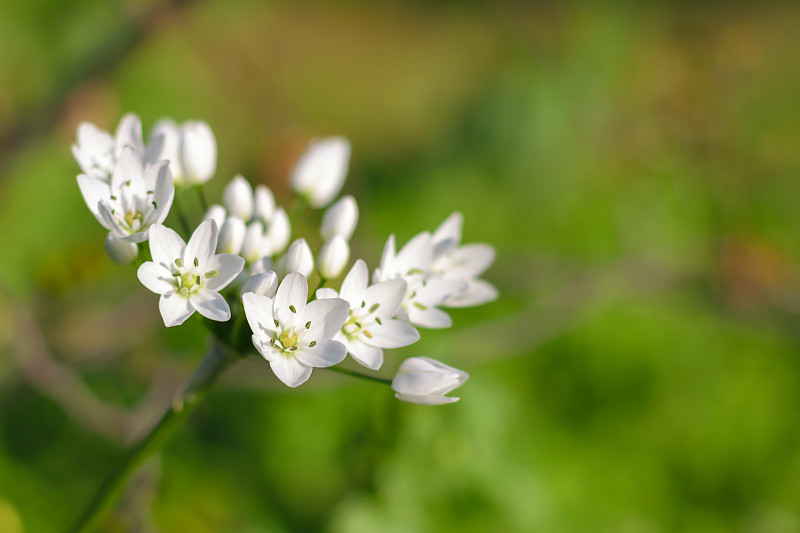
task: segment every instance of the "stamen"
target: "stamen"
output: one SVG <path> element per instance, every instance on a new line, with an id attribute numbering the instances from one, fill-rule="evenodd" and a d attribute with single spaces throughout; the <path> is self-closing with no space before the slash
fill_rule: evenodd
<path id="1" fill-rule="evenodd" d="M 313 347 L 316 346 L 317 342 L 316 341 L 312 341 L 309 343 L 309 347 Z"/>
<path id="2" fill-rule="evenodd" d="M 308 321 L 305 325 L 305 327 L 306 329 L 310 329 L 311 323 L 311 321 Z"/>
<path id="3" fill-rule="evenodd" d="M 149 195 L 154 194 L 154 191 L 153 190 L 149 190 L 145 192 L 147 193 L 145 194 Z"/>
<path id="4" fill-rule="evenodd" d="M 357 321 L 354 321 L 354 323 L 358 328 L 362 328 L 363 327 L 362 324 Z"/>
<path id="5" fill-rule="evenodd" d="M 364 301 L 361 302 L 361 306 L 363 309 L 366 305 L 366 302 Z"/>
<path id="6" fill-rule="evenodd" d="M 294 305 L 291 305 L 290 304 L 289 309 L 292 313 L 296 313 L 296 309 Z"/>
<path id="7" fill-rule="evenodd" d="M 154 201 L 152 202 L 151 203 L 154 209 L 157 209 L 157 203 Z"/>
<path id="8" fill-rule="evenodd" d="M 173 273 L 172 272 L 172 276 L 178 278 L 176 277 L 181 277 L 182 274 L 178 271 Z"/>
<path id="9" fill-rule="evenodd" d="M 182 269 L 183 265 L 182 259 L 178 258 L 176 258 L 175 261 L 176 266 Z"/>
<path id="10" fill-rule="evenodd" d="M 215 277 L 219 275 L 219 271 L 217 270 L 212 270 L 210 271 L 205 273 L 205 275 L 206 279 L 210 279 Z"/>
<path id="11" fill-rule="evenodd" d="M 197 257 L 195 257 L 194 260 L 194 265 L 195 267 L 199 267 L 199 261 Z"/>
<path id="12" fill-rule="evenodd" d="M 299 348 L 296 346 L 292 346 L 292 347 L 288 349 L 292 352 L 296 351 Z"/>
<path id="13" fill-rule="evenodd" d="M 270 345 L 274 347 L 275 343 L 275 339 L 272 339 L 271 337 L 270 341 Z"/>
<path id="14" fill-rule="evenodd" d="M 115 195 L 111 195 L 110 198 L 113 201 L 117 201 L 117 197 Z"/>
<path id="15" fill-rule="evenodd" d="M 368 330 L 364 330 L 363 333 L 368 339 L 372 339 L 373 337 L 372 333 Z"/>
<path id="16" fill-rule="evenodd" d="M 382 325 L 382 321 L 381 321 L 380 317 L 376 317 L 375 320 L 378 325 Z"/>
<path id="17" fill-rule="evenodd" d="M 274 323 L 275 327 L 280 327 L 280 324 L 278 320 L 276 319 L 274 319 Z"/>
<path id="18" fill-rule="evenodd" d="M 413 305 L 417 308 L 424 311 L 428 309 L 428 307 L 418 302 L 414 302 Z"/>
<path id="19" fill-rule="evenodd" d="M 374 313 L 380 306 L 380 304 L 378 303 L 374 303 L 369 309 L 369 313 Z"/>

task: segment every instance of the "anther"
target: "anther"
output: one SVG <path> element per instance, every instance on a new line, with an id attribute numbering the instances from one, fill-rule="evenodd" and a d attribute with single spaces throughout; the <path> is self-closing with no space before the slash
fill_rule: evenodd
<path id="1" fill-rule="evenodd" d="M 278 320 L 276 319 L 274 319 L 274 323 L 275 327 L 280 327 L 280 324 Z"/>
<path id="2" fill-rule="evenodd" d="M 311 323 L 311 321 L 308 321 L 305 325 L 305 327 L 306 329 L 310 329 Z"/>
<path id="3" fill-rule="evenodd" d="M 111 195 L 110 198 L 113 201 L 117 201 L 117 197 L 115 195 Z"/>
<path id="4" fill-rule="evenodd" d="M 380 306 L 380 304 L 378 303 L 374 303 L 369 309 L 369 313 L 374 313 Z"/>
<path id="5" fill-rule="evenodd" d="M 428 307 L 418 302 L 414 302 L 413 305 L 417 308 L 424 311 L 428 309 Z"/>
<path id="6" fill-rule="evenodd" d="M 176 266 L 180 268 L 183 267 L 183 263 L 181 259 L 180 258 L 176 258 L 175 261 Z"/>
<path id="7" fill-rule="evenodd" d="M 361 306 L 363 309 L 366 305 L 366 302 L 364 301 L 361 302 Z"/>
<path id="8" fill-rule="evenodd" d="M 290 304 L 289 309 L 292 313 L 296 313 L 296 309 L 294 305 L 291 305 Z"/>
<path id="9" fill-rule="evenodd" d="M 218 270 L 212 270 L 210 271 L 205 273 L 205 275 L 206 279 L 210 279 L 215 277 L 220 274 Z"/>
<path id="10" fill-rule="evenodd" d="M 368 339 L 372 339 L 373 337 L 372 333 L 368 330 L 364 330 L 363 333 Z"/>
<path id="11" fill-rule="evenodd" d="M 194 265 L 195 267 L 199 267 L 199 261 L 197 257 L 195 257 L 194 260 Z"/>
<path id="12" fill-rule="evenodd" d="M 309 343 L 309 347 L 313 347 L 316 346 L 317 342 L 316 341 L 312 341 Z"/>
<path id="13" fill-rule="evenodd" d="M 378 317 L 376 317 L 375 320 L 378 325 L 382 325 L 382 322 L 380 318 Z"/>

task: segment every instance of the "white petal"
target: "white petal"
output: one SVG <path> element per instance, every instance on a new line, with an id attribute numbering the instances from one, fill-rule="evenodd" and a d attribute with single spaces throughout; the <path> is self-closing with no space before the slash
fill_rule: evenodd
<path id="1" fill-rule="evenodd" d="M 277 290 L 275 299 L 273 312 L 281 324 L 285 326 L 299 324 L 305 310 L 308 291 L 308 286 L 306 277 L 298 273 L 290 273 L 284 279 Z M 294 308 L 293 312 L 290 308 Z"/>
<path id="2" fill-rule="evenodd" d="M 361 295 L 361 299 L 365 302 L 365 307 L 369 309 L 375 304 L 380 304 L 374 314 L 382 318 L 390 318 L 395 316 L 406 294 L 407 284 L 404 279 L 394 279 L 375 284 L 366 289 Z M 359 305 L 359 302 L 353 305 Z"/>
<path id="3" fill-rule="evenodd" d="M 291 357 L 280 356 L 270 361 L 270 366 L 275 375 L 285 384 L 290 387 L 296 387 L 307 381 L 311 374 L 312 368 L 304 365 L 295 358 Z"/>
<path id="4" fill-rule="evenodd" d="M 442 305 L 448 307 L 468 307 L 480 305 L 497 299 L 498 295 L 497 289 L 487 282 L 478 278 L 477 280 L 469 280 L 467 283 L 467 288 L 446 299 Z"/>
<path id="5" fill-rule="evenodd" d="M 476 277 L 486 271 L 495 259 L 495 251 L 493 247 L 487 244 L 477 243 L 462 246 L 454 250 L 442 258 L 434 264 L 433 269 L 436 270 L 441 269 L 445 277 L 464 280 Z"/>
<path id="6" fill-rule="evenodd" d="M 169 161 L 170 171 L 176 182 L 181 182 L 183 177 L 179 159 L 179 153 L 180 133 L 177 125 L 172 119 L 161 119 L 155 125 L 150 135 L 150 142 L 146 148 L 145 153 L 145 161 L 152 164 L 152 163 L 165 160 Z"/>
<path id="7" fill-rule="evenodd" d="M 111 191 L 109 185 L 85 174 L 82 174 L 77 177 L 78 184 L 83 197 L 91 212 L 99 219 L 98 203 L 101 201 L 109 201 L 111 195 Z"/>
<path id="8" fill-rule="evenodd" d="M 343 281 L 340 292 L 340 296 L 349 302 L 354 306 L 358 305 L 364 291 L 366 290 L 368 281 L 368 271 L 366 263 L 362 260 L 358 259 L 353 266 Z"/>
<path id="9" fill-rule="evenodd" d="M 369 330 L 373 338 L 364 338 L 364 342 L 376 347 L 385 348 L 397 348 L 409 345 L 419 340 L 420 336 L 419 332 L 411 325 L 403 321 L 391 319 L 393 320 L 383 320 L 381 325 L 376 324 L 369 326 Z"/>
<path id="10" fill-rule="evenodd" d="M 150 223 L 163 223 L 169 212 L 174 199 L 174 185 L 171 173 L 168 165 L 162 162 L 155 165 L 155 171 L 154 200 L 156 203 L 154 218 Z"/>
<path id="11" fill-rule="evenodd" d="M 226 321 L 230 319 L 231 315 L 230 307 L 225 299 L 218 292 L 204 288 L 200 288 L 192 292 L 189 297 L 191 303 L 197 310 L 202 315 L 212 320 L 219 321 Z"/>
<path id="12" fill-rule="evenodd" d="M 467 288 L 467 284 L 463 281 L 438 278 L 430 278 L 420 287 L 416 289 L 416 294 L 415 301 L 427 306 L 437 306 L 453 295 Z"/>
<path id="13" fill-rule="evenodd" d="M 130 113 L 122 117 L 115 134 L 116 142 L 116 153 L 118 157 L 128 147 L 141 156 L 144 152 L 144 146 L 141 120 L 136 114 Z"/>
<path id="14" fill-rule="evenodd" d="M 350 239 L 357 224 L 359 213 L 356 201 L 353 197 L 348 195 L 342 198 L 325 211 L 323 218 L 320 231 L 322 238 L 326 240 L 336 235 L 340 235 L 346 240 Z"/>
<path id="15" fill-rule="evenodd" d="M 383 360 L 383 353 L 382 349 L 368 345 L 358 340 L 352 340 L 347 345 L 347 350 L 358 363 L 372 370 L 377 370 L 382 366 Z"/>
<path id="16" fill-rule="evenodd" d="M 246 227 L 244 222 L 238 216 L 230 216 L 225 219 L 220 231 L 218 242 L 217 250 L 222 253 L 230 253 L 237 254 L 241 252 L 242 246 L 246 233 Z"/>
<path id="17" fill-rule="evenodd" d="M 430 307 L 424 310 L 418 308 L 412 305 L 406 308 L 410 323 L 416 326 L 430 328 L 446 328 L 452 326 L 452 319 L 447 313 L 434 307 Z"/>
<path id="18" fill-rule="evenodd" d="M 249 325 L 254 334 L 264 336 L 269 336 L 270 331 L 275 336 L 276 329 L 274 324 L 273 307 L 273 299 L 258 294 L 252 293 L 245 293 L 242 297 L 243 305 L 246 317 Z"/>
<path id="19" fill-rule="evenodd" d="M 203 269 L 210 259 L 215 253 L 217 243 L 218 231 L 216 224 L 213 220 L 204 220 L 197 228 L 192 235 L 186 247 L 183 259 L 187 264 L 187 266 L 191 265 L 196 259 L 200 269 Z"/>
<path id="20" fill-rule="evenodd" d="M 274 298 L 278 285 L 278 279 L 276 274 L 273 270 L 267 272 L 257 273 L 249 278 L 242 288 L 242 294 L 252 292 L 256 294 L 265 296 L 270 298 Z"/>
<path id="21" fill-rule="evenodd" d="M 432 240 L 434 247 L 434 255 L 437 257 L 443 254 L 448 249 L 458 245 L 461 239 L 461 231 L 463 220 L 462 215 L 458 212 L 454 212 L 435 230 L 432 236 Z"/>
<path id="22" fill-rule="evenodd" d="M 283 266 L 281 274 L 286 274 L 292 272 L 296 272 L 308 277 L 314 270 L 314 261 L 312 252 L 306 240 L 302 238 L 294 241 L 287 252 L 283 259 L 286 260 L 281 263 Z"/>
<path id="23" fill-rule="evenodd" d="M 397 399 L 405 402 L 423 405 L 442 405 L 456 402 L 461 398 L 457 397 L 453 397 L 433 395 L 415 394 L 410 394 L 396 393 L 395 395 Z"/>
<path id="24" fill-rule="evenodd" d="M 349 303 L 339 298 L 331 298 L 329 299 L 315 300 L 308 303 L 303 313 L 299 322 L 304 325 L 310 322 L 309 330 L 309 334 L 321 337 L 312 339 L 318 341 L 325 338 L 332 338 L 341 328 L 347 319 L 350 308 Z"/>
<path id="25" fill-rule="evenodd" d="M 216 254 L 206 262 L 201 275 L 205 275 L 206 272 L 217 271 L 217 275 L 207 279 L 205 287 L 213 291 L 218 291 L 226 286 L 235 279 L 242 271 L 246 261 L 240 256 L 233 254 Z"/>
<path id="26" fill-rule="evenodd" d="M 318 208 L 327 205 L 338 193 L 342 186 L 346 176 L 351 152 L 349 141 L 342 137 L 329 137 L 311 143 L 305 152 L 298 161 L 292 173 L 291 180 L 293 189 L 307 198 L 312 208 Z"/>
<path id="27" fill-rule="evenodd" d="M 214 219 L 220 229 L 220 233 L 223 234 L 223 224 L 226 222 L 227 214 L 224 207 L 218 204 L 213 204 L 215 205 L 210 206 L 203 218 L 206 219 Z"/>
<path id="28" fill-rule="evenodd" d="M 291 225 L 287 214 L 283 208 L 278 208 L 270 223 L 267 233 L 267 237 L 269 241 L 274 254 L 281 253 L 286 247 L 290 239 L 291 233 Z"/>
<path id="29" fill-rule="evenodd" d="M 350 255 L 350 248 L 345 238 L 340 235 L 335 235 L 324 243 L 319 253 L 317 263 L 317 269 L 319 274 L 322 279 L 335 279 L 340 275 L 348 263 Z"/>
<path id="30" fill-rule="evenodd" d="M 182 259 L 184 254 L 185 244 L 181 238 L 175 231 L 160 224 L 155 224 L 149 228 L 149 241 L 151 253 L 154 262 L 167 269 L 171 269 L 176 259 Z"/>
<path id="31" fill-rule="evenodd" d="M 176 292 L 169 292 L 162 295 L 159 300 L 159 308 L 166 327 L 170 327 L 182 324 L 188 318 L 193 314 L 195 310 L 190 303 L 188 299 L 180 295 Z"/>
<path id="32" fill-rule="evenodd" d="M 402 275 L 414 270 L 428 271 L 433 257 L 433 247 L 431 237 L 429 233 L 423 232 L 412 238 L 397 254 L 393 263 L 393 270 L 398 274 Z"/>
<path id="33" fill-rule="evenodd" d="M 104 246 L 106 252 L 115 264 L 124 265 L 132 263 L 138 257 L 138 248 L 137 244 L 120 239 L 110 232 L 107 237 Z"/>
<path id="34" fill-rule="evenodd" d="M 317 343 L 313 348 L 302 348 L 294 352 L 297 359 L 305 365 L 313 367 L 328 367 L 339 363 L 346 357 L 347 351 L 344 345 L 340 342 L 330 339 L 318 340 Z"/>
<path id="35" fill-rule="evenodd" d="M 316 290 L 316 296 L 317 300 L 335 298 L 339 297 L 337 291 L 331 288 L 321 288 Z"/>
<path id="36" fill-rule="evenodd" d="M 117 161 L 112 177 L 111 186 L 112 190 L 117 190 L 124 186 L 128 182 L 139 184 L 143 177 L 143 166 L 139 155 L 132 148 L 125 148 Z"/>
<path id="37" fill-rule="evenodd" d="M 176 290 L 175 278 L 170 274 L 172 273 L 156 263 L 148 261 L 142 264 L 137 271 L 137 277 L 144 286 L 153 292 L 159 294 L 164 294 L 168 292 Z"/>
<path id="38" fill-rule="evenodd" d="M 112 214 L 109 207 L 102 201 L 97 203 L 98 219 L 103 226 L 115 235 L 115 237 L 125 237 L 127 234 L 123 231 L 115 217 Z"/>
<path id="39" fill-rule="evenodd" d="M 241 248 L 241 254 L 248 262 L 255 262 L 263 256 L 262 252 L 264 249 L 264 232 L 262 222 L 257 220 L 246 227 L 244 237 Z"/>

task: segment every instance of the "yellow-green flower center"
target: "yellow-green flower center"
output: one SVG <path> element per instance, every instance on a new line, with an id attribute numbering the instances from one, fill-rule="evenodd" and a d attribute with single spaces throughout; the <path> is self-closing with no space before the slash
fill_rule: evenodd
<path id="1" fill-rule="evenodd" d="M 139 222 L 140 225 L 143 219 L 143 214 L 139 211 L 131 211 L 124 214 L 124 219 L 128 226 L 128 227 L 133 228 L 134 226 L 134 222 Z"/>
<path id="2" fill-rule="evenodd" d="M 298 338 L 297 334 L 293 332 L 286 331 L 282 331 L 279 337 L 279 339 L 284 348 L 292 348 L 297 344 Z"/>

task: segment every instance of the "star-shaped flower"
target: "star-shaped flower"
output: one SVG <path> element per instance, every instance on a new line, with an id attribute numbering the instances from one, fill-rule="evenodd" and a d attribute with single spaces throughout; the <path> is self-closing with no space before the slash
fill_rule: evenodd
<path id="1" fill-rule="evenodd" d="M 460 399 L 457 397 L 449 397 L 444 395 L 463 384 L 469 378 L 467 373 L 427 357 L 411 357 L 402 363 L 391 385 L 398 399 L 406 402 L 427 405 L 438 405 L 452 403 Z"/>
<path id="2" fill-rule="evenodd" d="M 327 288 L 319 289 L 317 293 L 318 298 L 330 298 L 341 297 L 349 303 L 350 307 L 347 320 L 334 338 L 346 345 L 348 351 L 357 362 L 373 370 L 379 369 L 383 362 L 383 348 L 396 348 L 409 345 L 417 341 L 420 336 L 418 331 L 408 323 L 393 318 L 399 309 L 406 292 L 406 282 L 401 279 L 388 280 L 368 286 L 368 270 L 364 260 L 358 260 L 342 282 L 341 291 L 338 295 L 335 290 Z"/>
<path id="3" fill-rule="evenodd" d="M 266 360 L 277 377 L 288 386 L 295 387 L 307 381 L 314 367 L 329 367 L 342 361 L 346 355 L 345 345 L 333 339 L 347 318 L 349 307 L 347 302 L 338 298 L 318 300 L 307 303 L 308 285 L 304 275 L 290 272 L 281 283 L 274 298 L 250 292 L 242 296 L 246 317 L 253 332 L 252 340 L 255 347 Z"/>
<path id="4" fill-rule="evenodd" d="M 77 179 L 83 196 L 88 206 L 98 220 L 115 238 L 133 242 L 142 242 L 148 239 L 148 230 L 152 225 L 162 223 L 169 212 L 174 196 L 174 187 L 167 162 L 163 161 L 154 165 L 144 165 L 138 153 L 130 148 L 126 148 L 118 160 L 109 185 L 85 174 L 79 175 Z"/>
<path id="5" fill-rule="evenodd" d="M 218 232 L 216 224 L 213 220 L 207 220 L 200 224 L 186 244 L 176 232 L 160 224 L 153 225 L 150 229 L 150 248 L 153 261 L 143 263 L 138 271 L 138 278 L 148 289 L 160 295 L 159 308 L 166 327 L 181 324 L 196 311 L 207 318 L 218 321 L 228 321 L 231 315 L 229 304 L 218 292 L 238 276 L 244 266 L 244 259 L 235 254 L 215 254 Z"/>

